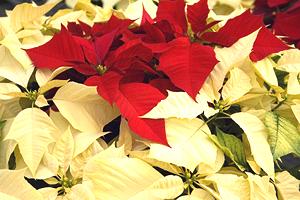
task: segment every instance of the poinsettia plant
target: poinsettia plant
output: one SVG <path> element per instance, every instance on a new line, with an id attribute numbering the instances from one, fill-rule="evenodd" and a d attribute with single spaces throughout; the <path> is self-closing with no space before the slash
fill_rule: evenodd
<path id="1" fill-rule="evenodd" d="M 294 45 L 293 28 L 286 32 L 280 32 L 280 18 L 271 28 L 265 25 L 264 16 L 256 14 L 260 1 L 256 2 L 254 12 L 250 8 L 252 4 L 245 0 L 233 2 L 204 0 L 198 1 L 171 0 L 103 1 L 102 7 L 93 5 L 89 0 L 67 1 L 73 8 L 62 10 L 50 17 L 44 16 L 58 1 L 39 6 L 32 4 L 20 4 L 0 20 L 0 61 L 0 125 L 1 131 L 0 154 L 1 162 L 0 179 L 2 183 L 10 181 L 12 185 L 0 184 L 0 198 L 7 199 L 179 199 L 292 199 L 299 196 L 299 165 L 292 163 L 299 161 L 300 149 L 300 68 L 300 52 Z M 267 5 L 272 8 L 287 3 L 282 1 L 267 1 Z M 289 4 L 289 12 L 297 8 L 296 4 Z M 21 187 L 23 191 L 15 192 L 16 187 Z"/>

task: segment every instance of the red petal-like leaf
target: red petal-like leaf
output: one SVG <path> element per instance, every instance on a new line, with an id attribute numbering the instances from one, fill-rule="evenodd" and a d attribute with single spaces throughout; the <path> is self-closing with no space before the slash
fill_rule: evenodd
<path id="1" fill-rule="evenodd" d="M 154 21 L 145 9 L 143 4 L 143 13 L 141 23 L 141 25 L 145 24 L 147 22 L 151 24 L 155 23 L 154 22 Z"/>
<path id="2" fill-rule="evenodd" d="M 299 40 L 300 38 L 300 28 L 299 24 L 300 20 L 300 9 L 298 9 L 298 12 L 288 13 L 289 12 L 279 13 L 277 14 L 275 19 L 274 22 L 273 28 L 275 31 L 276 35 L 287 36 L 288 36 L 289 39 L 295 40 Z"/>
<path id="3" fill-rule="evenodd" d="M 135 83 L 140 83 L 144 82 L 145 76 L 145 72 L 141 70 L 138 70 L 130 69 L 122 78 L 120 81 L 120 84 Z"/>
<path id="4" fill-rule="evenodd" d="M 159 120 L 138 118 L 147 113 L 153 108 L 162 100 L 166 98 L 160 91 L 148 84 L 140 83 L 129 83 L 127 84 L 120 85 L 120 91 L 117 96 L 116 100 L 116 104 L 120 110 L 121 114 L 128 120 L 128 124 L 131 129 L 137 134 L 143 138 L 159 143 L 166 145 L 168 144 L 166 137 L 165 128 L 165 124 L 163 119 Z"/>
<path id="5" fill-rule="evenodd" d="M 88 64 L 97 65 L 98 63 L 96 57 L 95 51 L 93 43 L 89 40 L 87 40 L 81 37 L 75 36 L 73 36 L 73 37 L 77 44 L 79 44 L 83 50 L 85 58 L 85 62 Z M 94 69 L 93 72 L 95 72 Z"/>
<path id="6" fill-rule="evenodd" d="M 158 5 L 158 9 L 156 15 L 156 21 L 159 21 L 166 20 L 171 24 L 175 26 L 175 28 L 176 32 L 181 33 L 185 33 L 187 29 L 187 23 L 185 15 L 185 4 L 184 0 L 161 0 Z"/>
<path id="7" fill-rule="evenodd" d="M 161 30 L 165 37 L 165 40 L 168 42 L 174 39 L 175 39 L 177 34 L 174 31 L 171 24 L 169 24 L 171 23 L 165 20 L 161 20 L 163 21 L 159 21 L 154 24 L 154 26 L 155 26 L 160 30 Z"/>
<path id="8" fill-rule="evenodd" d="M 267 3 L 269 7 L 275 7 L 289 2 L 291 0 L 267 0 Z"/>
<path id="9" fill-rule="evenodd" d="M 217 32 L 207 32 L 203 34 L 202 38 L 208 41 L 227 47 L 231 46 L 241 38 L 246 36 L 255 31 L 259 28 L 263 26 L 263 16 L 256 16 L 250 13 L 249 9 L 248 11 L 246 11 L 240 15 L 232 19 L 229 19 L 225 25 Z"/>
<path id="10" fill-rule="evenodd" d="M 143 41 L 149 43 L 155 43 L 166 42 L 165 37 L 162 31 L 157 27 L 152 24 L 148 23 L 150 22 L 145 22 L 141 27 L 145 34 L 142 38 Z"/>
<path id="11" fill-rule="evenodd" d="M 69 22 L 67 26 L 68 31 L 73 35 L 81 37 L 85 36 L 84 35 L 84 33 L 80 25 L 75 22 Z"/>
<path id="12" fill-rule="evenodd" d="M 73 66 L 75 62 L 80 63 L 84 63 L 85 61 L 84 53 L 81 47 L 75 40 L 72 35 L 68 32 L 66 28 L 62 26 L 62 30 L 58 34 L 54 35 L 52 39 L 44 45 L 30 49 L 25 50 L 33 63 L 37 68 L 42 68 L 55 69 L 62 66 Z"/>
<path id="13" fill-rule="evenodd" d="M 263 59 L 267 56 L 273 53 L 276 53 L 285 50 L 289 49 L 289 47 L 283 42 L 274 35 L 273 35 L 271 31 L 264 27 L 262 27 L 258 34 L 258 35 L 254 43 L 251 54 L 250 55 L 250 59 L 255 62 L 256 62 Z"/>
<path id="14" fill-rule="evenodd" d="M 137 61 L 133 62 L 130 68 L 132 70 L 137 70 L 141 71 L 155 75 L 158 75 L 158 72 L 156 71 L 147 64 L 141 61 Z"/>
<path id="15" fill-rule="evenodd" d="M 181 89 L 186 91 L 194 100 L 200 89 L 202 85 L 214 67 L 218 62 L 215 56 L 214 49 L 208 46 L 204 46 L 198 43 L 190 43 L 189 38 L 179 38 L 182 44 L 183 45 L 177 45 L 163 53 L 162 54 L 159 59 L 160 63 L 158 69 L 162 71 L 170 78 L 174 85 Z"/>
<path id="16" fill-rule="evenodd" d="M 116 50 L 110 53 L 105 61 L 105 65 L 115 69 L 124 70 L 128 69 L 131 65 L 133 62 L 141 60 L 147 62 L 149 62 L 152 58 L 152 53 L 151 49 L 148 48 L 143 45 L 140 39 L 135 39 L 137 40 L 132 40 L 127 42 L 120 47 Z"/>
<path id="17" fill-rule="evenodd" d="M 118 34 L 127 28 L 133 21 L 128 19 L 120 19 L 112 15 L 110 19 L 107 22 L 103 23 L 95 23 L 91 31 L 93 36 L 100 36 L 107 33 L 114 31 L 117 31 L 117 35 Z"/>
<path id="18" fill-rule="evenodd" d="M 187 17 L 193 31 L 195 34 L 203 32 L 207 28 L 206 25 L 206 20 L 208 16 L 209 10 L 207 2 L 207 0 L 202 0 L 192 5 L 188 5 L 187 8 Z"/>
<path id="19" fill-rule="evenodd" d="M 105 34 L 100 37 L 97 37 L 95 38 L 94 47 L 95 50 L 97 55 L 98 63 L 103 63 L 106 56 L 111 46 L 116 35 L 116 31 L 112 31 L 112 32 Z"/>
<path id="20" fill-rule="evenodd" d="M 148 83 L 151 85 L 155 87 L 161 91 L 165 96 L 168 96 L 168 94 L 167 90 L 174 91 L 178 91 L 176 92 L 182 91 L 174 85 L 169 79 L 159 78 L 157 79 L 152 80 Z"/>
<path id="21" fill-rule="evenodd" d="M 98 94 L 106 100 L 112 105 L 115 100 L 116 95 L 119 91 L 119 83 L 122 77 L 120 74 L 113 71 L 110 71 L 101 76 L 93 76 L 87 79 L 84 84 L 90 86 L 97 86 L 97 90 Z"/>

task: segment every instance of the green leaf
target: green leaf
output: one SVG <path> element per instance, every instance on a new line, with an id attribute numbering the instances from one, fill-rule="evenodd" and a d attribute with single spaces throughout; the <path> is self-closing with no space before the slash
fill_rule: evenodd
<path id="1" fill-rule="evenodd" d="M 281 157 L 290 153 L 295 153 L 296 155 L 300 155 L 300 133 L 297 128 L 297 127 L 293 125 L 290 121 L 282 117 L 275 113 L 269 112 L 268 112 L 265 117 L 264 122 L 269 132 L 268 141 L 270 145 L 274 160 L 275 160 Z"/>
<path id="2" fill-rule="evenodd" d="M 247 165 L 244 149 L 242 142 L 236 137 L 233 135 L 227 134 L 225 133 L 221 130 L 217 128 L 217 137 L 213 136 L 211 138 L 219 148 L 221 148 L 225 155 L 227 156 L 237 165 L 239 169 L 243 171 L 245 170 Z"/>
<path id="3" fill-rule="evenodd" d="M 1 121 L 0 119 L 0 132 L 4 126 L 5 122 L 6 121 Z"/>

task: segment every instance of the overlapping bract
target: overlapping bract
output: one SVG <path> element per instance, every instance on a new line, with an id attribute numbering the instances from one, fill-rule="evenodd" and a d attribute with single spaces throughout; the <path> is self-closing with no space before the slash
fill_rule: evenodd
<path id="1" fill-rule="evenodd" d="M 156 88 L 164 93 L 166 89 L 178 88 L 188 93 L 194 100 L 206 79 L 218 61 L 212 48 L 201 44 L 198 40 L 202 39 L 228 47 L 232 45 L 241 38 L 259 29 L 250 58 L 254 61 L 258 61 L 271 54 L 287 49 L 288 47 L 273 35 L 266 28 L 262 28 L 262 17 L 252 15 L 249 10 L 230 20 L 216 32 L 202 32 L 219 22 L 206 23 L 209 11 L 206 0 L 188 6 L 186 13 L 184 0 L 164 1 L 159 2 L 156 19 L 152 20 L 144 9 L 141 25 L 132 28 L 128 28 L 132 21 L 125 19 L 119 19 L 113 15 L 106 23 L 96 23 L 91 27 L 83 22 L 77 23 L 69 23 L 67 28 L 63 27 L 49 42 L 39 47 L 26 50 L 34 65 L 38 68 L 44 68 L 55 69 L 62 66 L 69 66 L 89 77 L 85 84 L 98 86 L 98 93 L 112 104 L 116 104 L 119 108 L 123 117 L 129 120 L 129 125 L 138 134 L 147 139 L 166 144 L 164 127 L 161 122 L 160 128 L 154 130 L 150 127 L 141 128 L 140 124 L 146 123 L 146 119 L 138 119 L 140 115 L 147 113 L 151 108 L 137 105 L 147 104 L 147 100 L 152 101 L 152 108 L 163 99 L 160 93 L 155 94 L 151 92 L 157 86 L 150 83 L 168 77 L 173 88 Z M 142 93 L 137 90 L 128 90 L 125 96 L 121 89 L 124 83 L 130 88 L 135 88 L 135 83 L 143 83 L 149 85 L 144 87 Z M 138 100 L 134 97 L 144 96 Z M 191 26 L 191 30 L 188 29 L 188 22 Z M 132 108 L 129 116 L 128 108 Z M 160 136 L 156 140 L 154 135 Z M 243 29 L 237 28 L 243 25 Z M 138 102 L 134 104 L 133 99 Z M 268 44 L 266 48 L 263 44 Z"/>
<path id="2" fill-rule="evenodd" d="M 248 0 L 233 1 L 213 0 L 161 0 L 157 7 L 152 0 L 137 0 L 126 6 L 120 0 L 104 1 L 104 8 L 93 5 L 86 0 L 79 0 L 75 5 L 66 1 L 75 8 L 60 11 L 51 17 L 40 16 L 55 4 L 39 7 L 29 4 L 21 5 L 0 20 L 1 63 L 0 68 L 0 169 L 0 199 L 48 199 L 52 200 L 69 199 L 180 199 L 280 199 L 285 200 L 296 199 L 299 194 L 299 176 L 291 166 L 286 166 L 285 157 L 293 155 L 292 160 L 299 156 L 300 133 L 298 129 L 300 120 L 299 50 L 287 45 L 263 25 L 262 18 L 245 9 Z M 33 178 L 30 182 L 35 184 L 37 178 L 46 181 L 50 186 L 35 191 L 22 177 Z M 27 16 L 21 20 L 19 10 L 26 12 L 32 11 L 37 20 Z M 268 1 L 269 6 L 285 5 L 285 1 Z M 119 11 L 106 9 L 114 5 Z"/>

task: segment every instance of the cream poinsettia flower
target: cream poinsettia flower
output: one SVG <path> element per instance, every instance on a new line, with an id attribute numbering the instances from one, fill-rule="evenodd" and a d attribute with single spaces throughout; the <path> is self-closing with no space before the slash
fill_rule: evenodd
<path id="1" fill-rule="evenodd" d="M 239 103 L 244 111 L 261 109 L 265 109 L 267 111 L 272 111 L 276 110 L 277 113 L 295 123 L 299 123 L 296 112 L 298 101 L 297 101 L 300 89 L 299 78 L 300 71 L 299 70 L 299 49 L 290 49 L 278 53 L 253 64 L 254 69 L 258 79 L 260 79 L 262 92 L 258 92 L 257 95 L 254 94 L 255 90 L 246 95 L 242 98 L 243 102 L 240 101 Z M 260 93 L 259 104 L 256 98 L 256 104 L 253 97 L 257 97 L 258 93 Z M 262 85 L 267 83 L 268 88 Z M 258 87 L 256 87 L 257 92 Z"/>
<path id="2" fill-rule="evenodd" d="M 150 143 L 150 151 L 131 151 L 130 156 L 141 159 L 152 165 L 163 169 L 177 175 L 178 177 L 182 177 L 185 181 L 184 188 L 189 190 L 195 186 L 202 177 L 218 172 L 221 168 L 224 162 L 224 154 L 215 144 L 210 138 L 211 133 L 207 125 L 201 120 L 196 118 L 194 119 L 184 119 L 170 118 L 166 120 L 166 131 L 168 142 L 170 147 L 158 144 Z"/>
<path id="3" fill-rule="evenodd" d="M 0 62 L 1 60 L 0 69 L 0 76 L 20 85 L 25 88 L 26 88 L 29 79 L 34 69 L 31 61 L 23 49 L 26 48 L 31 48 L 42 44 L 52 38 L 51 36 L 47 36 L 43 34 L 43 25 L 46 19 L 43 15 L 54 7 L 59 1 L 54 2 L 40 6 L 36 6 L 33 4 L 25 3 L 17 6 L 11 11 L 7 11 L 7 17 L 2 17 L 0 20 Z"/>
<path id="4" fill-rule="evenodd" d="M 295 200 L 299 197 L 300 193 L 299 188 L 300 181 L 294 177 L 288 172 L 287 171 L 283 171 L 283 172 L 276 173 L 275 184 L 279 194 L 279 198 L 283 200 Z"/>
<path id="5" fill-rule="evenodd" d="M 266 200 L 275 200 L 277 199 L 274 185 L 271 183 L 269 177 L 265 176 L 261 176 L 250 174 L 252 173 L 247 173 L 241 176 L 234 174 L 224 174 L 218 173 L 207 177 L 199 182 L 201 186 L 208 189 L 213 196 L 217 199 L 235 199 L 246 200 L 250 199 L 253 200 L 257 199 Z M 211 183 L 213 186 L 213 191 L 209 186 Z"/>
<path id="6" fill-rule="evenodd" d="M 139 199 L 159 200 L 160 199 L 171 199 L 175 198 L 181 194 L 183 190 L 183 183 L 180 177 L 170 175 L 165 177 L 163 176 L 147 163 L 137 158 L 129 158 L 126 156 L 123 148 L 116 148 L 112 145 L 106 150 L 101 152 L 89 160 L 84 168 L 83 181 L 89 181 L 92 185 L 92 191 L 97 199 Z"/>
<path id="7" fill-rule="evenodd" d="M 91 187 L 88 181 L 82 181 L 84 167 L 88 160 L 102 151 L 107 147 L 106 143 L 99 138 L 106 133 L 96 132 L 82 132 L 73 128 L 67 120 L 58 112 L 50 111 L 50 116 L 37 108 L 29 108 L 20 112 L 14 120 L 11 125 L 7 124 L 8 134 L 6 134 L 6 140 L 12 140 L 16 141 L 10 146 L 15 145 L 11 149 L 15 148 L 14 151 L 16 163 L 16 169 L 24 169 L 24 176 L 29 177 L 33 177 L 39 179 L 44 179 L 49 185 L 58 184 L 62 186 L 58 188 L 45 188 L 39 192 L 44 196 L 54 197 L 53 199 L 69 198 L 74 199 L 93 199 L 94 195 L 91 191 Z M 35 145 L 28 145 L 34 141 Z M 59 197 L 58 194 L 64 194 Z M 29 170 L 26 169 L 28 166 Z"/>
<path id="8" fill-rule="evenodd" d="M 64 24 L 68 21 L 75 21 L 79 20 L 91 25 L 93 21 L 94 22 L 103 22 L 109 20 L 112 14 L 120 16 L 123 18 L 125 17 L 129 19 L 134 20 L 139 24 L 142 17 L 143 11 L 143 7 L 147 11 L 152 18 L 155 18 L 156 14 L 157 8 L 156 4 L 151 0 L 140 0 L 136 1 L 120 0 L 102 0 L 103 5 L 102 7 L 96 6 L 92 4 L 90 0 L 69 0 L 65 2 L 74 10 L 72 11 L 71 9 L 62 11 L 58 11 L 58 13 L 52 17 L 54 21 L 48 24 L 59 29 L 59 22 Z"/>
<path id="9" fill-rule="evenodd" d="M 250 150 L 256 164 L 269 175 L 273 180 L 275 175 L 274 168 L 273 158 L 270 146 L 268 142 L 268 133 L 267 129 L 264 124 L 259 118 L 254 115 L 243 112 L 239 112 L 241 113 L 236 113 L 230 116 L 243 130 L 245 134 L 248 142 L 250 146 Z M 250 155 L 246 155 L 246 159 L 255 172 L 260 173 L 254 167 L 250 161 L 251 157 Z"/>
<path id="10" fill-rule="evenodd" d="M 185 195 L 178 198 L 178 200 L 214 200 L 215 198 L 208 192 L 206 190 L 200 189 L 197 188 L 192 191 L 190 195 Z"/>
<path id="11" fill-rule="evenodd" d="M 4 200 L 29 200 L 34 199 L 39 200 L 43 200 L 43 199 L 42 195 L 31 186 L 24 178 L 24 174 L 25 170 L 11 170 L 1 169 L 0 172 L 0 198 Z"/>
<path id="12" fill-rule="evenodd" d="M 196 118 L 191 120 L 187 119 L 181 119 L 171 118 L 166 120 L 166 131 L 168 142 L 170 145 L 170 147 L 158 144 L 150 144 L 149 158 L 153 158 L 157 160 L 173 164 L 182 167 L 184 167 L 192 172 L 197 168 L 199 173 L 204 175 L 209 174 L 216 172 L 220 169 L 223 164 L 224 160 L 224 156 L 222 152 L 210 139 L 208 135 L 210 135 L 210 131 L 207 125 L 201 120 Z"/>
<path id="13" fill-rule="evenodd" d="M 102 132 L 105 125 L 119 115 L 118 110 L 110 105 L 104 100 L 98 96 L 97 92 L 95 87 L 90 87 L 80 84 L 71 82 L 66 84 L 66 81 L 63 81 L 65 85 L 58 90 L 52 100 L 58 108 L 60 112 L 58 115 L 51 111 L 49 116 L 43 111 L 37 108 L 27 108 L 17 113 L 16 117 L 11 120 L 6 125 L 1 137 L 4 141 L 0 142 L 6 144 L 7 150 L 3 149 L 3 160 L 8 161 L 11 150 L 16 149 L 16 154 L 19 168 L 28 166 L 30 172 L 28 176 L 39 177 L 48 177 L 56 173 L 58 165 L 66 171 L 70 164 L 74 152 L 75 157 L 79 156 L 72 169 L 80 168 L 81 161 L 79 155 L 98 138 L 106 134 L 106 132 Z M 40 88 L 38 92 L 52 88 L 62 86 L 61 82 L 55 82 L 59 80 L 48 81 L 45 86 Z M 73 154 L 67 156 L 66 151 L 61 154 L 57 151 L 62 149 L 56 145 L 75 147 L 68 150 Z M 68 162 L 64 165 L 58 155 L 70 157 Z M 38 143 L 35 145 L 29 145 L 34 141 Z M 67 141 L 71 143 L 67 145 L 63 143 Z M 36 100 L 35 105 L 41 103 Z M 67 125 L 71 127 L 71 130 L 67 129 Z M 76 146 L 73 145 L 72 138 Z M 46 169 L 47 173 L 43 174 Z M 61 139 L 59 135 L 63 136 Z M 79 116 L 77 113 L 81 113 Z"/>

